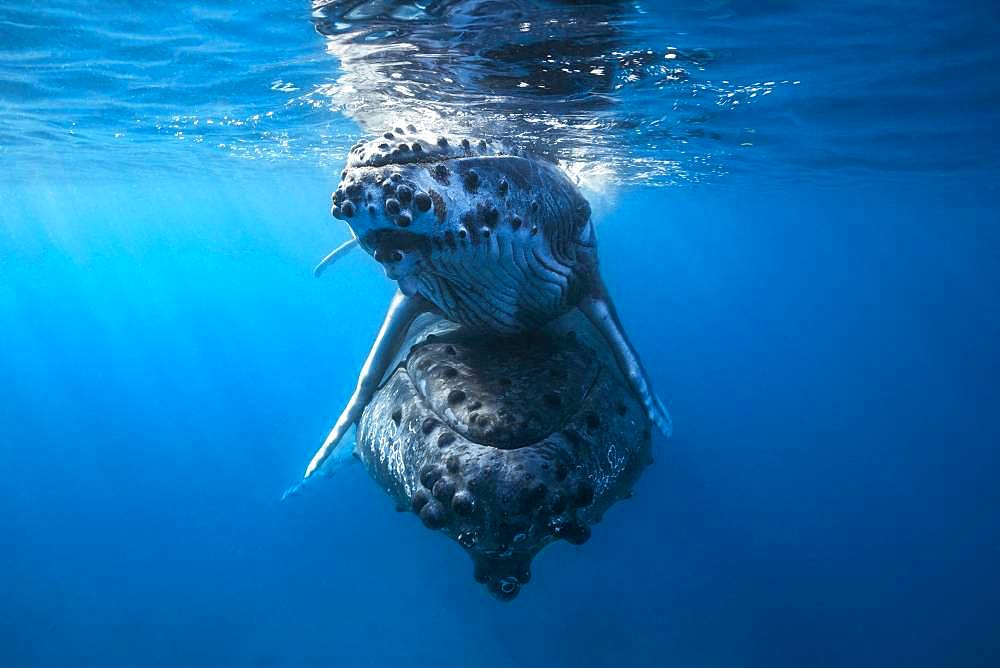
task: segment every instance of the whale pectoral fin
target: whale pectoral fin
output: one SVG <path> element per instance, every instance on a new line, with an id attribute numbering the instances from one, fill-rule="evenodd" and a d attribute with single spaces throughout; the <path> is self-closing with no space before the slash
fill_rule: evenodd
<path id="1" fill-rule="evenodd" d="M 595 291 L 581 301 L 578 307 L 602 335 L 613 352 L 620 370 L 628 383 L 642 402 L 649 418 L 664 435 L 669 437 L 672 432 L 672 420 L 664 405 L 654 392 L 646 374 L 641 365 L 637 354 L 631 345 L 618 318 L 617 313 L 602 281 L 598 277 Z"/>
<path id="2" fill-rule="evenodd" d="M 356 423 L 379 385 L 389 365 L 399 350 L 409 327 L 417 316 L 428 310 L 428 303 L 420 296 L 408 297 L 398 290 L 390 305 L 380 329 L 361 371 L 353 394 L 322 445 L 312 458 L 304 474 L 305 479 L 309 478 L 331 455 L 349 428 Z"/>
<path id="3" fill-rule="evenodd" d="M 340 245 L 332 251 L 319 262 L 314 269 L 314 276 L 319 277 L 327 267 L 357 246 L 358 242 L 357 238 L 353 238 Z"/>
<path id="4" fill-rule="evenodd" d="M 330 479 L 341 471 L 359 461 L 355 448 L 339 447 L 333 449 L 330 455 L 314 475 L 307 479 L 303 478 L 284 492 L 282 496 L 283 501 L 302 492 L 307 484 L 322 478 Z"/>

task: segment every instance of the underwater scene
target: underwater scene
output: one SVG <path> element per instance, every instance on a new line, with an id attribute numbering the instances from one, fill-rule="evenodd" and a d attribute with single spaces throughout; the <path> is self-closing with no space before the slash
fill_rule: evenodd
<path id="1" fill-rule="evenodd" d="M 1000 8 L 991 2 L 734 0 L 271 0 L 158 3 L 0 2 L 0 667 L 626 666 L 806 668 L 1000 666 L 1000 216 Z"/>

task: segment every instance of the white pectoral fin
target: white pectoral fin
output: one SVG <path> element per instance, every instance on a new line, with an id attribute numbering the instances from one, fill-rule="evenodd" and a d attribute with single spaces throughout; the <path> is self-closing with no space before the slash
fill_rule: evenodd
<path id="1" fill-rule="evenodd" d="M 597 291 L 580 301 L 579 308 L 593 324 L 609 345 L 624 377 L 641 401 L 650 419 L 663 434 L 669 437 L 672 432 L 672 420 L 662 402 L 656 395 L 636 353 L 625 334 L 612 303 L 602 283 L 598 280 Z"/>
<path id="2" fill-rule="evenodd" d="M 417 316 L 427 310 L 427 302 L 420 296 L 407 297 L 401 292 L 397 291 L 386 314 L 385 318 L 361 371 L 353 394 L 322 445 L 312 458 L 303 477 L 308 478 L 327 461 L 340 442 L 346 432 L 356 423 L 378 387 L 389 365 L 399 350 L 409 327 Z"/>
<path id="3" fill-rule="evenodd" d="M 331 478 L 343 470 L 359 461 L 354 449 L 349 447 L 339 447 L 334 449 L 316 473 L 308 479 L 304 478 L 286 490 L 282 496 L 283 501 L 290 497 L 298 495 L 308 484 L 319 478 Z"/>
<path id="4" fill-rule="evenodd" d="M 314 269 L 314 276 L 320 277 L 327 267 L 348 253 L 359 244 L 357 238 L 353 238 L 340 245 L 332 251 L 319 262 Z"/>

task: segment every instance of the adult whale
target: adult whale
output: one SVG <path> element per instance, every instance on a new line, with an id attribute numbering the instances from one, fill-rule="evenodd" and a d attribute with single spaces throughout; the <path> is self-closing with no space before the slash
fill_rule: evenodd
<path id="1" fill-rule="evenodd" d="M 571 312 L 538 330 L 513 338 L 495 338 L 428 314 L 418 318 L 406 333 L 401 354 L 359 421 L 356 442 L 350 454 L 361 461 L 374 481 L 395 500 L 397 509 L 417 514 L 425 526 L 456 541 L 473 560 L 475 579 L 501 601 L 511 601 L 531 578 L 531 563 L 541 549 L 559 539 L 578 546 L 589 539 L 592 527 L 615 502 L 627 498 L 645 466 L 652 461 L 650 425 L 644 411 L 621 378 L 608 347 L 579 312 Z"/>

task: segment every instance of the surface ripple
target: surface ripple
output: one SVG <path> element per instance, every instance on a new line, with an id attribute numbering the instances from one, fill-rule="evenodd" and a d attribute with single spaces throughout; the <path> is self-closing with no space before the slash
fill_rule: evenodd
<path id="1" fill-rule="evenodd" d="M 226 170 L 234 159 L 335 169 L 353 140 L 405 120 L 427 128 L 487 135 L 551 155 L 589 184 L 673 184 L 748 172 L 788 179 L 994 166 L 1000 152 L 987 137 L 1000 92 L 997 30 L 989 8 L 970 4 L 961 11 L 928 3 L 888 4 L 855 0 L 828 7 L 789 1 L 754 3 L 720 0 L 672 3 L 456 0 L 393 1 L 389 0 L 245 3 L 216 0 L 165 6 L 110 1 L 93 4 L 66 0 L 44 3 L 0 3 L 0 157 L 13 175 L 38 173 L 55 164 L 72 171 L 98 167 L 140 175 L 161 170 Z"/>

